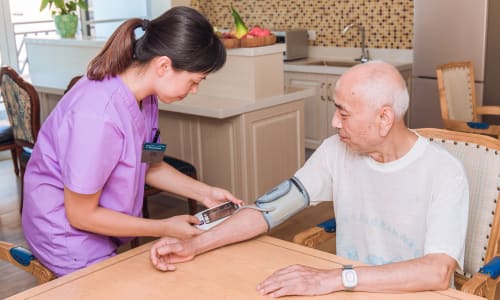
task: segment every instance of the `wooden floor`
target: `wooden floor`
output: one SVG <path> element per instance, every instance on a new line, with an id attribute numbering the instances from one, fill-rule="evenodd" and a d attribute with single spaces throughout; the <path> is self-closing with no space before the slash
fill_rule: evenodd
<path id="1" fill-rule="evenodd" d="M 9 158 L 8 151 L 0 152 L 0 240 L 24 246 L 26 246 L 20 223 L 20 217 L 18 212 L 19 200 L 19 179 L 14 174 L 12 161 Z M 269 234 L 279 238 L 291 241 L 294 234 L 314 225 L 333 216 L 333 211 L 331 203 L 323 203 L 317 206 L 307 208 L 280 226 L 271 231 Z M 0 260 L 0 299 L 4 298 L 29 288 L 35 286 L 36 282 L 32 276 Z M 149 209 L 152 218 L 166 218 L 175 215 L 188 213 L 187 203 L 184 200 L 175 198 L 165 194 L 161 194 L 149 198 Z M 146 239 L 141 239 L 141 243 L 153 240 L 150 238 Z M 128 247 L 122 247 L 120 251 L 126 251 Z"/>

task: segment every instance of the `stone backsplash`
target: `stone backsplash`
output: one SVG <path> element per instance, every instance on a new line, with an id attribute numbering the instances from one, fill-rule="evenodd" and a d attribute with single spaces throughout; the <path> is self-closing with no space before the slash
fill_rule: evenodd
<path id="1" fill-rule="evenodd" d="M 231 4 L 235 7 L 248 27 L 255 25 L 275 29 L 305 28 L 316 31 L 317 38 L 310 44 L 314 46 L 352 47 L 361 47 L 360 33 L 354 27 L 343 37 L 341 32 L 345 26 L 353 22 L 357 22 L 363 24 L 366 30 L 366 43 L 368 48 L 412 49 L 413 25 L 413 0 L 251 0 L 192 0 L 190 4 L 207 16 L 214 25 L 223 28 L 232 28 L 234 23 L 230 8 Z"/>

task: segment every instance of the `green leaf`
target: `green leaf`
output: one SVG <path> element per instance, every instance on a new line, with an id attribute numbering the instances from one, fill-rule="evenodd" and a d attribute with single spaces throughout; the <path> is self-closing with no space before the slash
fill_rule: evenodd
<path id="1" fill-rule="evenodd" d="M 49 2 L 49 0 L 42 0 L 40 7 L 40 11 L 43 11 L 47 6 Z"/>
<path id="2" fill-rule="evenodd" d="M 63 0 L 53 0 L 55 7 L 60 8 L 58 9 L 64 10 L 65 8 L 65 1 Z"/>
<path id="3" fill-rule="evenodd" d="M 86 4 L 85 0 L 79 0 L 77 4 L 78 4 L 78 6 L 82 9 L 88 9 L 87 2 Z"/>

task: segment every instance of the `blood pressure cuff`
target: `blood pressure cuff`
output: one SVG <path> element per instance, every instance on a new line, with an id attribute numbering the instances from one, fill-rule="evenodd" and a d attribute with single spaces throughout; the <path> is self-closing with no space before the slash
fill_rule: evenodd
<path id="1" fill-rule="evenodd" d="M 268 230 L 269 230 L 279 225 L 298 212 L 309 205 L 310 201 L 308 193 L 298 178 L 294 177 L 284 181 L 270 191 L 260 197 L 255 201 L 255 205 L 261 210 L 268 225 Z"/>

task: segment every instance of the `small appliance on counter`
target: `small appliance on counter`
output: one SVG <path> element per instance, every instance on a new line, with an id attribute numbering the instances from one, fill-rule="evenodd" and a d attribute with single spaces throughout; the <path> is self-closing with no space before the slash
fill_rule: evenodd
<path id="1" fill-rule="evenodd" d="M 284 43 L 286 47 L 286 51 L 282 54 L 285 61 L 306 58 L 308 57 L 308 45 L 309 43 L 307 29 L 289 29 L 287 30 L 272 30 L 272 32 L 276 37 L 276 43 Z"/>

